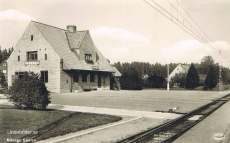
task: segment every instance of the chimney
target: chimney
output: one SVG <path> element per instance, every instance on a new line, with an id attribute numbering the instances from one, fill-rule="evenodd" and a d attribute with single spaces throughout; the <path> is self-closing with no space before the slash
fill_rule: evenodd
<path id="1" fill-rule="evenodd" d="M 68 31 L 71 32 L 76 32 L 76 26 L 74 25 L 68 25 L 67 28 Z"/>

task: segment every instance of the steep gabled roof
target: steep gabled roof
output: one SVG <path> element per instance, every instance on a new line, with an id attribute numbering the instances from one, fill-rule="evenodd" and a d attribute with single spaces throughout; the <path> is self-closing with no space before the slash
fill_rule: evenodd
<path id="1" fill-rule="evenodd" d="M 68 33 L 66 33 L 67 35 L 67 40 L 68 38 L 70 48 L 79 48 L 83 40 L 85 35 L 86 35 L 87 31 L 79 31 L 75 33 L 66 32 Z"/>
<path id="2" fill-rule="evenodd" d="M 117 69 L 116 67 L 112 66 L 115 72 L 114 75 L 116 77 L 120 77 L 121 75 L 121 74 Z"/>
<path id="3" fill-rule="evenodd" d="M 4 61 L 1 63 L 0 64 L 1 67 L 4 63 L 7 64 L 7 60 Z"/>
<path id="4" fill-rule="evenodd" d="M 80 48 L 82 42 L 83 42 L 85 35 L 90 31 L 77 31 L 73 33 L 71 33 L 66 30 L 55 27 L 41 23 L 33 21 L 32 21 L 37 28 L 41 33 L 50 45 L 54 48 L 55 52 L 59 55 L 61 59 L 63 59 L 64 64 L 67 66 L 67 69 L 87 70 L 93 70 L 91 66 L 98 66 L 100 71 L 116 72 L 114 70 L 107 60 L 96 47 L 92 47 L 95 48 L 98 56 L 98 60 L 92 64 L 87 64 L 85 60 L 80 60 L 76 54 L 70 49 L 75 48 Z"/>
<path id="5" fill-rule="evenodd" d="M 189 73 L 188 72 L 190 65 L 183 65 L 182 63 L 181 67 L 184 69 L 185 73 Z"/>
<path id="6" fill-rule="evenodd" d="M 176 74 L 181 73 L 187 74 L 189 69 L 190 65 L 182 64 L 178 64 L 174 70 L 170 73 L 169 78 L 171 78 L 175 76 Z"/>

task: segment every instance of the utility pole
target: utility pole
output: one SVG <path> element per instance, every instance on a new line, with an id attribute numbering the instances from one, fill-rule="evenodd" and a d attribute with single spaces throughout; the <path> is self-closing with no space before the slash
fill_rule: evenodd
<path id="1" fill-rule="evenodd" d="M 168 56 L 170 55 L 167 55 L 167 91 L 169 91 L 169 57 Z"/>
<path id="2" fill-rule="evenodd" d="M 219 65 L 219 93 L 222 93 L 222 86 L 221 73 L 221 65 Z"/>
<path id="3" fill-rule="evenodd" d="M 221 62 L 219 62 L 219 93 L 222 93 L 222 86 L 221 73 Z M 221 55 L 221 50 L 219 52 Z"/>
<path id="4" fill-rule="evenodd" d="M 169 91 L 169 62 L 167 65 L 167 77 L 168 75 L 167 82 L 167 91 Z"/>

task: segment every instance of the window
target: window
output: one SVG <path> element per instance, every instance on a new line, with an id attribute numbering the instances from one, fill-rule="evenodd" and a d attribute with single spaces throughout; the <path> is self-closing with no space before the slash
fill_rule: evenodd
<path id="1" fill-rule="evenodd" d="M 41 73 L 40 80 L 45 83 L 48 83 L 48 71 L 41 71 Z"/>
<path id="2" fill-rule="evenodd" d="M 31 41 L 33 41 L 33 35 L 31 35 Z"/>
<path id="3" fill-rule="evenodd" d="M 47 54 L 45 54 L 45 60 L 47 60 Z"/>
<path id="4" fill-rule="evenodd" d="M 92 60 L 92 54 L 85 54 L 85 59 L 88 60 Z"/>
<path id="5" fill-rule="evenodd" d="M 18 61 L 20 61 L 20 56 L 18 56 Z"/>
<path id="6" fill-rule="evenodd" d="M 19 79 L 22 79 L 24 76 L 26 72 L 15 72 L 15 75 L 17 75 Z"/>
<path id="7" fill-rule="evenodd" d="M 95 80 L 95 74 L 94 73 L 90 73 L 90 82 L 94 82 Z"/>
<path id="8" fill-rule="evenodd" d="M 88 63 L 93 63 L 92 56 L 92 54 L 85 54 L 85 61 Z"/>
<path id="9" fill-rule="evenodd" d="M 87 73 L 83 73 L 82 76 L 82 82 L 87 82 Z"/>
<path id="10" fill-rule="evenodd" d="M 27 52 L 27 61 L 34 61 L 38 59 L 37 52 L 38 51 L 30 51 L 32 52 Z"/>
<path id="11" fill-rule="evenodd" d="M 79 80 L 79 74 L 75 72 L 73 75 L 73 80 L 74 82 L 78 82 Z"/>

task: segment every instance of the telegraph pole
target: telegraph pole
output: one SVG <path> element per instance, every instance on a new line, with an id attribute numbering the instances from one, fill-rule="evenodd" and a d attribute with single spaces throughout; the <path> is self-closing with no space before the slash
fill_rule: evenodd
<path id="1" fill-rule="evenodd" d="M 219 62 L 219 93 L 222 93 L 222 86 L 221 73 L 221 62 Z M 221 55 L 221 50 L 219 52 Z"/>
<path id="2" fill-rule="evenodd" d="M 167 55 L 167 91 L 169 91 L 169 79 L 170 81 L 169 76 L 169 57 L 168 56 L 170 55 Z"/>
<path id="3" fill-rule="evenodd" d="M 221 65 L 219 65 L 219 93 L 222 93 L 222 86 L 221 73 Z"/>
<path id="4" fill-rule="evenodd" d="M 167 82 L 167 91 L 169 91 L 169 62 L 167 65 L 167 77 L 168 75 Z"/>

